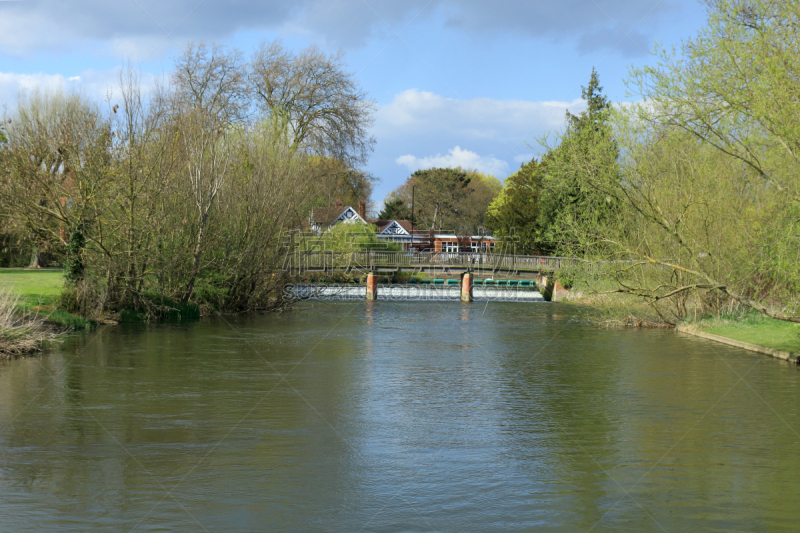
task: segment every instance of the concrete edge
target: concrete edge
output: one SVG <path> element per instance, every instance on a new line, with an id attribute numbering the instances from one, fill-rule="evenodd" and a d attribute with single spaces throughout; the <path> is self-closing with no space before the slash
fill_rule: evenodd
<path id="1" fill-rule="evenodd" d="M 678 325 L 676 328 L 677 331 L 714 341 L 767 355 L 773 357 L 783 360 L 799 363 L 800 355 L 795 354 L 788 352 L 769 348 L 708 333 L 703 332 L 685 325 Z"/>

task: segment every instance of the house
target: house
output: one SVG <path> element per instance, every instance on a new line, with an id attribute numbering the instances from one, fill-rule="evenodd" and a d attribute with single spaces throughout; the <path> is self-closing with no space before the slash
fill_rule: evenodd
<path id="1" fill-rule="evenodd" d="M 375 226 L 378 239 L 399 244 L 406 250 L 412 248 L 412 241 L 419 240 L 416 236 L 412 239 L 414 230 L 409 220 L 393 220 L 371 219 L 366 217 L 366 201 L 360 200 L 357 210 L 350 206 L 344 206 L 339 202 L 333 207 L 312 208 L 309 218 L 309 226 L 311 230 L 318 234 L 330 227 L 340 223 L 358 223 Z"/>
<path id="2" fill-rule="evenodd" d="M 493 236 L 477 235 L 463 235 L 461 236 L 453 234 L 434 234 L 432 250 L 436 252 L 460 253 L 490 253 L 494 248 L 496 244 L 496 240 Z"/>
<path id="3" fill-rule="evenodd" d="M 366 215 L 366 201 L 360 200 L 357 210 L 350 206 L 343 206 L 339 201 L 334 207 L 313 208 L 309 216 L 309 225 L 311 230 L 318 234 L 338 223 L 359 223 L 367 225 L 375 225 L 378 239 L 402 245 L 404 250 L 427 251 L 456 253 L 461 252 L 488 253 L 495 247 L 496 239 L 491 236 L 460 236 L 453 234 L 439 234 L 414 228 L 410 220 L 397 220 L 369 219 Z"/>

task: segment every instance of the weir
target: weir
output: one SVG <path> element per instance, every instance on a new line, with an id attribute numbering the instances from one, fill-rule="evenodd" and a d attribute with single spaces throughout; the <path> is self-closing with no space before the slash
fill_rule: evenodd
<path id="1" fill-rule="evenodd" d="M 460 300 L 464 302 L 481 301 L 557 301 L 566 296 L 567 291 L 556 282 L 548 284 L 548 278 L 560 269 L 584 264 L 579 259 L 541 256 L 523 256 L 481 253 L 439 252 L 393 252 L 373 251 L 339 252 L 298 251 L 287 255 L 283 268 L 293 276 L 303 276 L 308 274 L 340 272 L 361 273 L 363 285 L 335 284 L 322 285 L 311 283 L 301 283 L 287 286 L 285 296 L 290 299 L 352 300 L 356 299 L 379 300 Z M 381 279 L 393 277 L 401 273 L 412 275 L 407 284 L 380 283 Z M 415 276 L 422 273 L 429 277 L 419 279 Z M 493 279 L 497 276 L 517 279 Z"/>
<path id="2" fill-rule="evenodd" d="M 286 287 L 286 296 L 295 299 L 341 300 L 377 300 L 430 301 L 496 301 L 545 302 L 544 298 L 537 288 L 506 286 L 480 286 L 472 285 L 471 299 L 466 299 L 463 285 L 430 284 L 432 285 L 404 284 L 380 285 L 376 283 L 372 292 L 362 285 L 329 285 L 299 284 Z"/>

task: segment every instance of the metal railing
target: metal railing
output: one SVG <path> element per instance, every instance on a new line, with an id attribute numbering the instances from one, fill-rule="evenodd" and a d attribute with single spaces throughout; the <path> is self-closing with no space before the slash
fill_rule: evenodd
<path id="1" fill-rule="evenodd" d="M 285 268 L 300 271 L 357 270 L 369 270 L 379 268 L 413 269 L 448 268 L 494 271 L 554 272 L 563 269 L 575 267 L 583 263 L 581 259 L 544 256 L 527 256 L 470 252 L 365 251 L 345 252 L 323 251 L 306 251 L 289 254 L 286 259 Z"/>

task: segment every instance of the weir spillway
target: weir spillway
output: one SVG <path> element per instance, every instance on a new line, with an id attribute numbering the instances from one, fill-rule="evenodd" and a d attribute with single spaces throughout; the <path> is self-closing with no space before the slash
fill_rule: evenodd
<path id="1" fill-rule="evenodd" d="M 394 284 L 390 285 L 380 285 L 377 294 L 377 300 L 434 301 L 456 301 L 460 299 L 462 289 L 457 285 L 429 285 Z M 367 292 L 364 286 L 344 285 L 329 285 L 299 284 L 287 286 L 285 290 L 286 295 L 292 299 L 343 300 L 362 300 L 367 298 Z M 475 285 L 472 289 L 473 301 L 545 302 L 545 297 L 535 288 L 522 287 L 482 286 Z"/>

